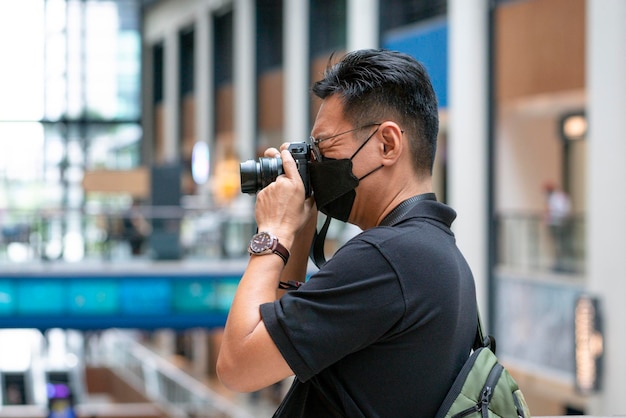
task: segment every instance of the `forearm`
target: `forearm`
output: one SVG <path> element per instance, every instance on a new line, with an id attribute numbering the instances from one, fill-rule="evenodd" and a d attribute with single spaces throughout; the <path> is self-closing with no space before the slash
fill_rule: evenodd
<path id="1" fill-rule="evenodd" d="M 245 272 L 241 279 L 231 307 L 225 327 L 218 360 L 218 374 L 223 383 L 236 390 L 243 391 L 257 390 L 292 374 L 264 327 L 259 308 L 261 304 L 276 300 L 279 278 L 284 266 L 282 259 L 276 255 L 271 254 L 262 256 L 252 256 Z"/>
<path id="2" fill-rule="evenodd" d="M 233 331 L 233 336 L 244 337 L 251 333 L 261 319 L 259 309 L 260 305 L 275 300 L 280 276 L 283 269 L 283 262 L 281 258 L 273 254 L 261 256 L 251 256 L 247 267 L 240 281 L 234 298 L 230 308 L 229 317 L 226 324 L 226 332 Z"/>
<path id="3" fill-rule="evenodd" d="M 303 228 L 295 235 L 290 251 L 290 257 L 289 261 L 282 272 L 280 282 L 287 282 L 291 281 L 304 282 L 306 278 L 310 249 L 315 231 L 317 220 L 317 214 L 314 212 Z M 285 292 L 282 291 L 278 293 L 280 295 Z"/>
<path id="4" fill-rule="evenodd" d="M 302 229 L 296 234 L 278 231 L 279 242 L 284 243 L 290 254 L 288 262 L 284 264 L 282 258 L 275 254 L 259 255 L 252 255 L 238 286 L 227 320 L 225 337 L 232 338 L 235 342 L 239 342 L 253 332 L 262 319 L 259 308 L 261 304 L 275 301 L 278 296 L 279 281 L 287 282 L 292 280 L 304 282 L 306 274 L 309 249 L 316 222 L 315 216 L 311 216 Z M 272 229 L 266 231 L 273 233 Z"/>

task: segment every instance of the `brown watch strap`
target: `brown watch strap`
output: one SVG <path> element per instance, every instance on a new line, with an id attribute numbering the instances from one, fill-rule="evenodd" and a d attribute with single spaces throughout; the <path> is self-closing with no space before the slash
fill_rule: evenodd
<path id="1" fill-rule="evenodd" d="M 276 243 L 275 248 L 271 251 L 275 254 L 281 257 L 286 265 L 290 256 L 290 254 L 286 247 L 283 246 L 280 242 L 276 241 Z"/>

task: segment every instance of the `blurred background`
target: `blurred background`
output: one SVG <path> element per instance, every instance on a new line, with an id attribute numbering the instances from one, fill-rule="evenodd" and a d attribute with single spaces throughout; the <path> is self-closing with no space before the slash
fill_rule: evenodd
<path id="1" fill-rule="evenodd" d="M 439 100 L 441 124 L 435 174 L 435 193 L 459 213 L 453 229 L 476 277 L 480 309 L 487 329 L 498 340 L 497 353 L 518 381 L 534 415 L 625 414 L 626 345 L 623 267 L 626 154 L 626 1 L 617 0 L 0 0 L 0 355 L 0 417 L 80 416 L 177 417 L 271 416 L 285 390 L 284 383 L 250 395 L 231 394 L 216 382 L 214 364 L 224 321 L 246 258 L 248 241 L 254 230 L 254 197 L 240 192 L 239 162 L 258 158 L 267 147 L 307 139 L 319 105 L 308 92 L 331 58 L 355 49 L 384 47 L 409 53 L 427 66 Z M 328 254 L 359 231 L 347 224 L 333 224 L 327 242 Z"/>

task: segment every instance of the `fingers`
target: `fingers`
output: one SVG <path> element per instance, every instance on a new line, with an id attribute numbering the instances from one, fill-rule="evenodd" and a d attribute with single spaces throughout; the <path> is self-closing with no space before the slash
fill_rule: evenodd
<path id="1" fill-rule="evenodd" d="M 272 147 L 265 150 L 264 155 L 265 158 L 275 158 L 280 157 L 280 153 L 278 149 Z"/>
<path id="2" fill-rule="evenodd" d="M 287 149 L 282 149 L 280 157 L 282 158 L 283 166 L 283 170 L 285 174 L 289 179 L 299 177 L 299 174 L 297 168 L 296 163 L 291 153 Z"/>
<path id="3" fill-rule="evenodd" d="M 269 158 L 281 158 L 283 162 L 283 170 L 288 178 L 295 178 L 299 175 L 296 164 L 291 154 L 288 150 L 289 143 L 283 143 L 280 148 L 280 151 L 273 147 L 266 149 L 264 153 L 264 157 Z"/>
<path id="4" fill-rule="evenodd" d="M 280 157 L 280 152 L 281 151 L 288 148 L 289 144 L 289 142 L 284 142 L 280 147 L 280 151 L 279 150 L 273 147 L 268 148 L 264 153 L 264 157 L 269 158 L 275 158 Z"/>
<path id="5" fill-rule="evenodd" d="M 264 153 L 265 158 L 281 158 L 283 175 L 279 175 L 276 179 L 277 183 L 287 180 L 293 184 L 296 182 L 295 187 L 300 188 L 299 186 L 304 186 L 299 170 L 299 167 L 289 149 L 290 142 L 281 144 L 279 152 L 276 148 L 268 148 Z"/>

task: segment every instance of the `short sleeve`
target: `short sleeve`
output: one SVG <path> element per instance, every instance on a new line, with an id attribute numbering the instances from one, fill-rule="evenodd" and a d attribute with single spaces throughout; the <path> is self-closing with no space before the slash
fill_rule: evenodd
<path id="1" fill-rule="evenodd" d="M 300 380 L 305 381 L 328 366 L 384 337 L 400 320 L 405 312 L 405 302 L 397 276 L 383 255 L 373 244 L 354 238 L 338 251 L 330 261 L 297 290 L 285 294 L 281 299 L 261 306 L 261 314 L 267 330 L 285 359 Z"/>

